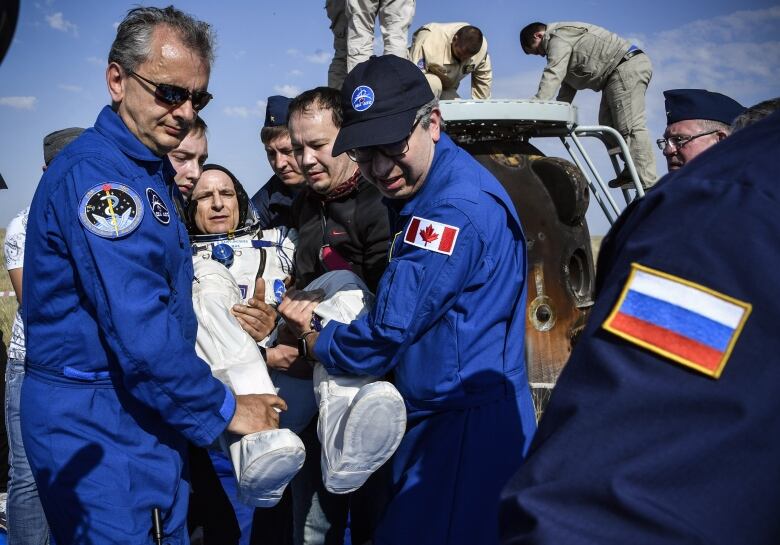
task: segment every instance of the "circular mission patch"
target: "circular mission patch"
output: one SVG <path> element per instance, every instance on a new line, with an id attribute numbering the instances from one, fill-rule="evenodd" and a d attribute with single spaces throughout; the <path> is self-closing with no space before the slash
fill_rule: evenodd
<path id="1" fill-rule="evenodd" d="M 89 189 L 82 198 L 79 205 L 79 218 L 83 226 L 93 233 L 104 238 L 118 238 L 129 234 L 139 226 L 144 214 L 143 204 L 137 192 L 128 186 L 111 182 L 107 182 L 95 186 Z"/>

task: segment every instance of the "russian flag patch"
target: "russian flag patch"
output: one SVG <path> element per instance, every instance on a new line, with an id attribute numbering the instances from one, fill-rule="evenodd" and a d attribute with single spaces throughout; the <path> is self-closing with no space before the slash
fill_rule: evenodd
<path id="1" fill-rule="evenodd" d="M 711 377 L 719 378 L 751 311 L 752 305 L 681 278 L 634 263 L 631 272 L 619 299 L 603 326 L 608 331 L 626 340 Z"/>
<path id="2" fill-rule="evenodd" d="M 404 237 L 404 241 L 408 244 L 429 250 L 449 255 L 451 255 L 454 248 L 460 228 L 414 216 L 407 227 Z"/>

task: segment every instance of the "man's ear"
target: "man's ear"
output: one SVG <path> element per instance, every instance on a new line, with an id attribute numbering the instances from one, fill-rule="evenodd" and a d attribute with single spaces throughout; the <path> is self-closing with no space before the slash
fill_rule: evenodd
<path id="1" fill-rule="evenodd" d="M 114 104 L 119 104 L 123 100 L 125 92 L 125 85 L 126 79 L 124 71 L 116 62 L 111 62 L 106 69 L 106 80 L 109 93 Z"/>
<path id="2" fill-rule="evenodd" d="M 718 141 L 719 142 L 725 139 L 730 135 L 724 131 L 719 130 L 716 134 Z"/>
<path id="3" fill-rule="evenodd" d="M 440 109 L 437 107 L 432 110 L 430 118 L 429 134 L 430 134 L 433 141 L 435 143 L 439 141 L 441 134 L 441 123 L 442 119 Z"/>

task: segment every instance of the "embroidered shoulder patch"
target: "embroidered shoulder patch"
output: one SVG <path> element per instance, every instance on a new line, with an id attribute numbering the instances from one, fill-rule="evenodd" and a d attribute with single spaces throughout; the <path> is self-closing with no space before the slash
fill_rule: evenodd
<path id="1" fill-rule="evenodd" d="M 614 308 L 603 325 L 604 329 L 628 341 L 716 379 L 720 376 L 752 309 L 752 305 L 687 280 L 633 262 L 631 273 Z"/>
<path id="2" fill-rule="evenodd" d="M 451 255 L 454 249 L 460 228 L 414 216 L 408 226 L 404 235 L 404 242 L 411 245 L 436 252 Z"/>
<path id="3" fill-rule="evenodd" d="M 157 221 L 164 225 L 168 225 L 170 222 L 170 214 L 168 209 L 160 195 L 152 188 L 147 188 L 146 193 L 147 199 L 149 203 L 151 211 Z"/>
<path id="4" fill-rule="evenodd" d="M 144 206 L 137 192 L 128 186 L 112 182 L 108 182 L 94 186 L 89 189 L 82 198 L 79 205 L 79 218 L 83 226 L 91 232 L 104 238 L 119 238 L 132 232 L 140 225 L 144 212 Z"/>

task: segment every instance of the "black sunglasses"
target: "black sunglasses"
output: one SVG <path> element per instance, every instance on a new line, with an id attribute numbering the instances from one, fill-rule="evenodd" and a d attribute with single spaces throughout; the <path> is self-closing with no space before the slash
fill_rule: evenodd
<path id="1" fill-rule="evenodd" d="M 169 84 L 156 83 L 131 70 L 128 73 L 132 75 L 154 87 L 154 96 L 163 103 L 173 106 L 177 106 L 182 104 L 188 100 L 191 100 L 193 108 L 197 111 L 202 110 L 210 101 L 214 97 L 208 91 L 191 91 L 185 88 Z"/>

